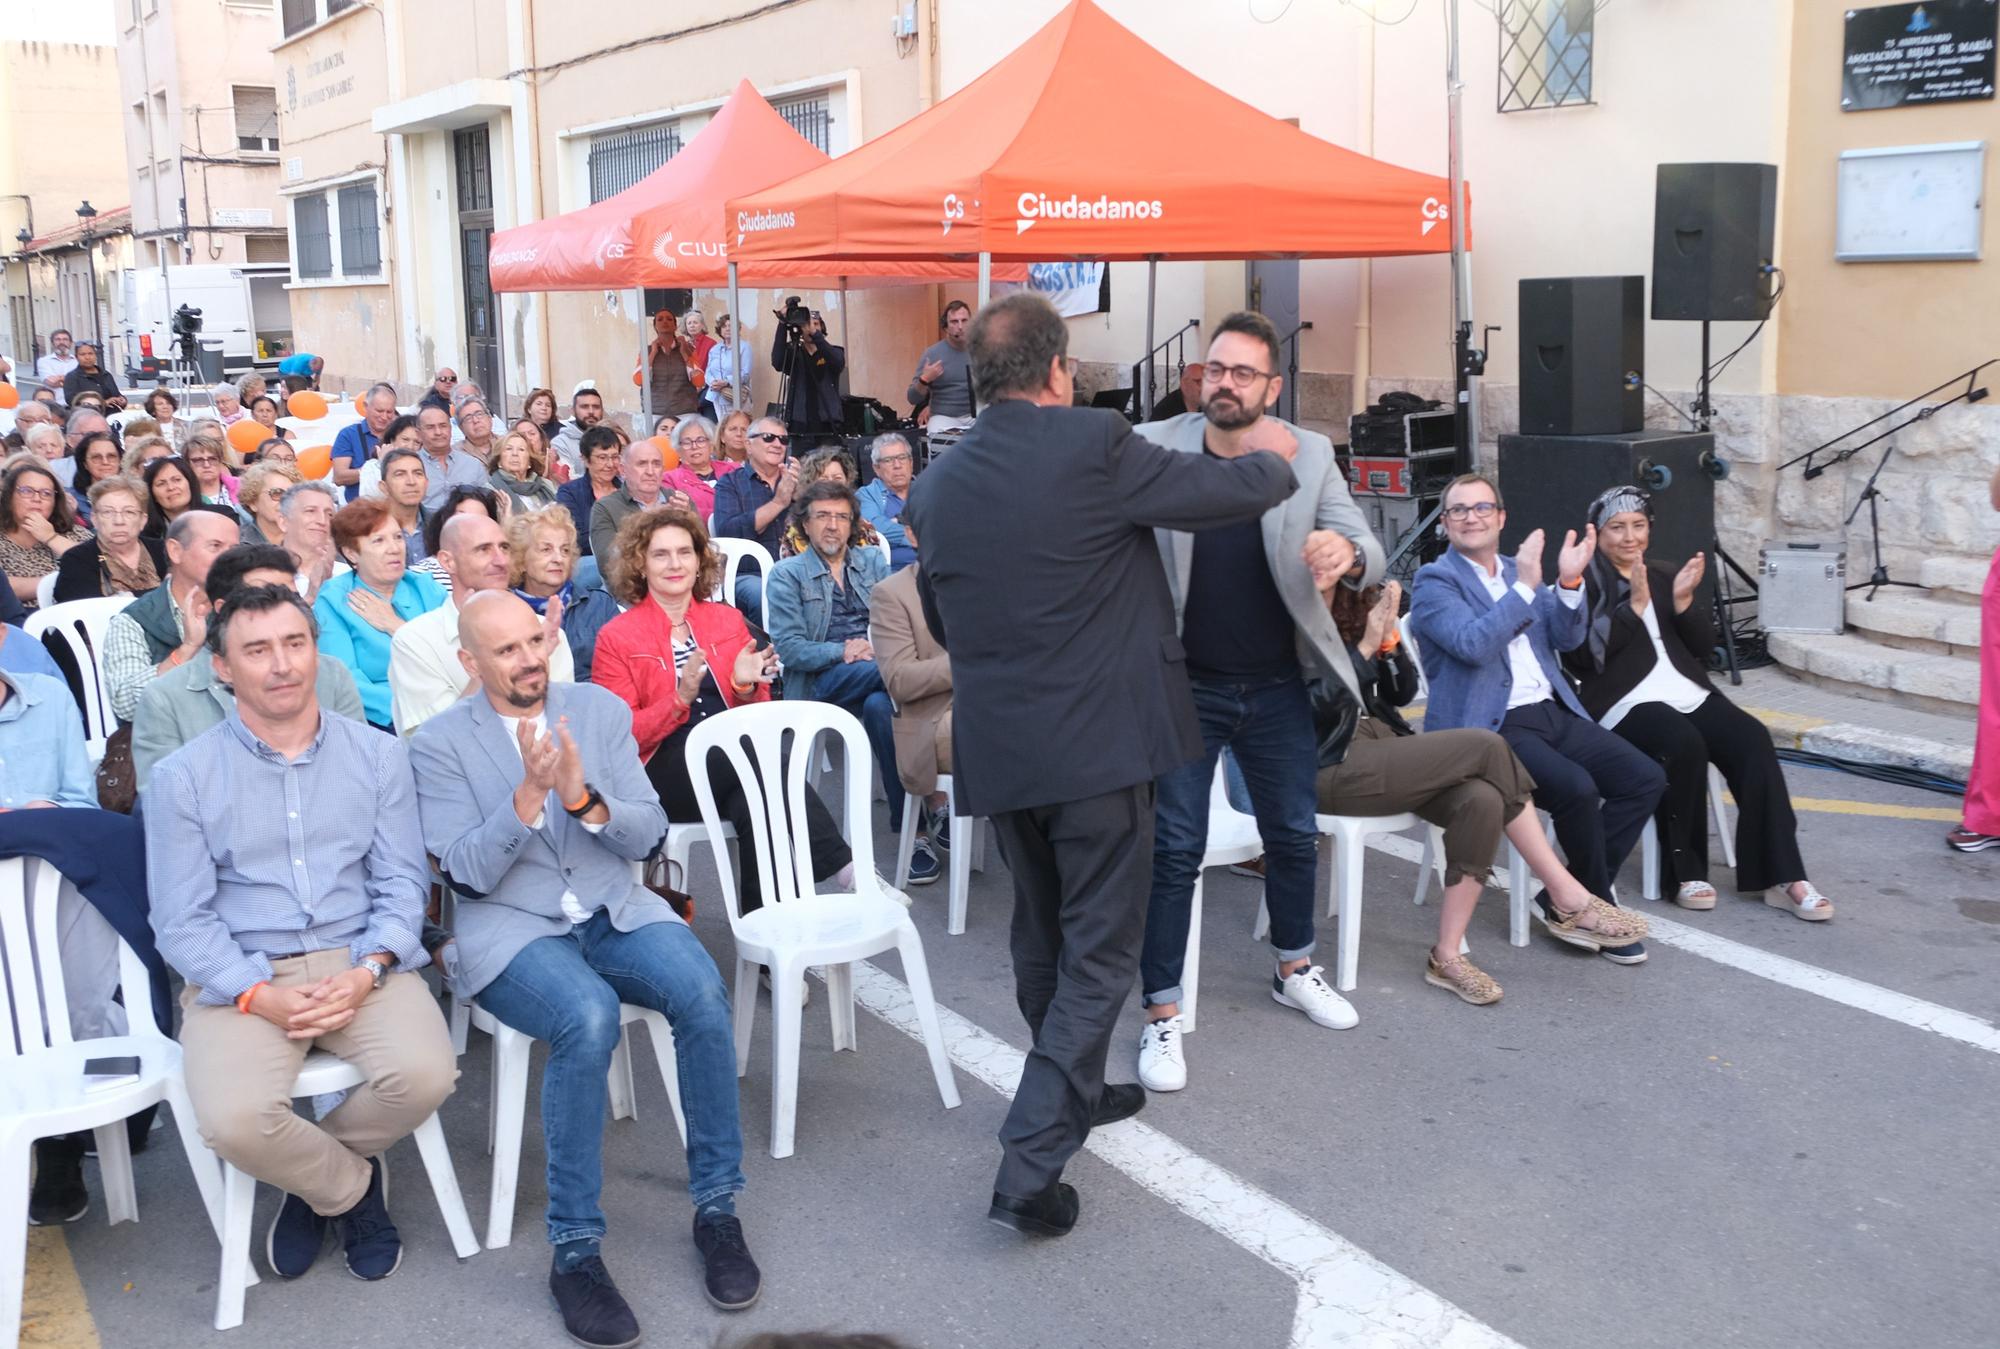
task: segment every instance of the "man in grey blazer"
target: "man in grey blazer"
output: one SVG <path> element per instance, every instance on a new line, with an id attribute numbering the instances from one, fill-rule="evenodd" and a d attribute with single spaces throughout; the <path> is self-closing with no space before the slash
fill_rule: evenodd
<path id="1" fill-rule="evenodd" d="M 136 790 L 143 794 L 155 765 L 192 739 L 221 722 L 236 705 L 232 691 L 218 679 L 210 660 L 197 658 L 150 681 L 141 695 L 132 721 L 132 746 Z M 207 606 L 203 613 L 214 611 L 239 588 L 271 584 L 293 585 L 296 568 L 287 552 L 273 545 L 252 543 L 233 546 L 214 558 L 202 587 Z M 364 722 L 365 714 L 352 673 L 336 659 L 319 660 L 315 685 L 321 709 Z"/>
<path id="2" fill-rule="evenodd" d="M 744 1185 L 730 1005 L 714 961 L 672 907 L 641 884 L 634 865 L 654 852 L 666 832 L 666 816 L 638 758 L 627 704 L 596 686 L 550 682 L 544 624 L 519 597 L 500 591 L 476 594 L 460 612 L 460 659 L 481 691 L 428 720 L 410 742 L 425 843 L 460 899 L 456 923 L 461 968 L 456 987 L 504 1023 L 551 1045 L 540 1096 L 548 1159 L 548 1230 L 555 1252 L 549 1284 L 568 1333 L 587 1346 L 633 1344 L 640 1331 L 598 1254 L 606 1223 L 599 1203 L 607 1070 L 619 1041 L 621 1001 L 663 1012 L 673 1029 L 685 1118 L 695 1243 L 705 1263 L 706 1294 L 719 1308 L 738 1310 L 757 1300 L 761 1280 L 734 1213 L 734 1196 Z"/>
<path id="3" fill-rule="evenodd" d="M 1384 571 L 1385 554 L 1350 497 L 1326 436 L 1290 427 L 1299 444 L 1292 465 L 1300 490 L 1253 520 L 1196 532 L 1156 529 L 1202 733 L 1202 755 L 1160 776 L 1156 788 L 1152 879 L 1139 977 L 1147 1015 L 1139 1053 L 1139 1079 L 1150 1091 L 1180 1090 L 1187 1082 L 1178 1008 L 1194 886 L 1206 846 L 1211 785 L 1221 750 L 1229 746 L 1244 774 L 1265 848 L 1266 892 L 1276 964 L 1271 982 L 1272 998 L 1330 1029 L 1352 1028 L 1359 1018 L 1312 962 L 1317 849 L 1315 776 L 1319 765 L 1307 680 L 1318 677 L 1360 698 L 1351 662 L 1332 621 L 1327 599 L 1334 586 L 1371 584 Z M 1229 460 L 1248 452 L 1246 440 L 1281 394 L 1279 338 L 1267 319 L 1253 311 L 1228 315 L 1215 330 L 1203 369 L 1199 410 L 1139 427 L 1139 433 L 1172 451 Z"/>

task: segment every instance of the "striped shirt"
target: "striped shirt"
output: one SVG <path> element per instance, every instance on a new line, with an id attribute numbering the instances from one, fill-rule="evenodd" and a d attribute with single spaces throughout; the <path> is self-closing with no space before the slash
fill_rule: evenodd
<path id="1" fill-rule="evenodd" d="M 398 969 L 418 968 L 427 960 L 419 941 L 428 877 L 407 750 L 400 740 L 339 716 L 323 714 L 312 744 L 291 761 L 255 736 L 235 711 L 156 765 L 147 790 L 145 816 L 151 919 L 161 955 L 200 991 L 200 1003 L 222 1006 L 272 974 L 272 958 L 345 946 L 352 960 L 383 950 L 394 954 Z"/>

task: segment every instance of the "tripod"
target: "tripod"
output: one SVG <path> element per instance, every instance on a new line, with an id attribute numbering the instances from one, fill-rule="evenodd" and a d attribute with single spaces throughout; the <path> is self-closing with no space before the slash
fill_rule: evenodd
<path id="1" fill-rule="evenodd" d="M 1877 486 L 1877 480 L 1895 451 L 1895 443 L 1890 441 L 1870 475 L 1854 507 L 1846 518 L 1845 524 L 1851 526 L 1865 503 L 1869 511 L 1873 567 L 1867 581 L 1848 586 L 1847 590 L 1868 589 L 1863 601 L 1871 603 L 1880 587 L 1889 586 L 1924 589 L 1919 583 L 1892 579 L 1882 555 L 1878 502 L 1882 495 Z"/>

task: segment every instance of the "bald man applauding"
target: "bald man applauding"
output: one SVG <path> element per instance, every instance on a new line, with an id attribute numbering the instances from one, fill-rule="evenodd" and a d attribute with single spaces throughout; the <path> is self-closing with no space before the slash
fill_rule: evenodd
<path id="1" fill-rule="evenodd" d="M 441 531 L 437 558 L 451 580 L 451 602 L 405 623 L 393 637 L 389 670 L 393 723 L 398 734 L 407 737 L 426 721 L 479 687 L 477 678 L 460 659 L 460 615 L 475 594 L 508 590 L 510 560 L 504 528 L 485 515 L 469 512 L 451 517 Z M 559 598 L 550 600 L 541 621 L 549 636 L 547 651 L 548 677 L 554 682 L 574 683 L 574 661 L 561 630 L 562 604 Z"/>
<path id="2" fill-rule="evenodd" d="M 638 757 L 629 706 L 608 690 L 550 681 L 547 626 L 522 600 L 507 593 L 478 593 L 460 610 L 458 659 L 477 693 L 431 718 L 410 742 L 425 844 L 459 895 L 457 934 L 463 969 L 458 986 L 496 1018 L 551 1046 L 540 1094 L 548 1159 L 548 1233 L 555 1250 L 549 1285 L 569 1335 L 584 1345 L 629 1345 L 638 1340 L 637 1322 L 598 1254 L 607 1225 L 599 1203 L 607 1073 L 621 1034 L 621 1002 L 661 1011 L 672 1025 L 685 1118 L 694 1240 L 704 1262 L 706 1295 L 720 1309 L 744 1309 L 757 1299 L 762 1279 L 734 1214 L 734 1196 L 744 1185 L 730 1006 L 718 970 L 702 945 L 668 904 L 641 884 L 633 864 L 652 854 L 668 822 Z"/>

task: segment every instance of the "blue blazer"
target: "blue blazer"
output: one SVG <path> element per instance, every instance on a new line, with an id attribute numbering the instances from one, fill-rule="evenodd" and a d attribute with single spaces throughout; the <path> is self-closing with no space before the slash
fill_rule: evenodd
<path id="1" fill-rule="evenodd" d="M 1561 669 L 1555 653 L 1576 648 L 1588 632 L 1588 603 L 1569 608 L 1548 585 L 1538 590 L 1532 606 L 1511 589 L 1517 577 L 1513 558 L 1500 557 L 1501 575 L 1510 588 L 1496 603 L 1490 596 L 1473 563 L 1452 549 L 1421 569 L 1413 582 L 1410 626 L 1430 688 L 1423 729 L 1479 728 L 1498 731 L 1505 715 L 1513 680 L 1506 650 L 1516 636 L 1526 635 L 1556 699 L 1579 717 L 1589 719 Z"/>

